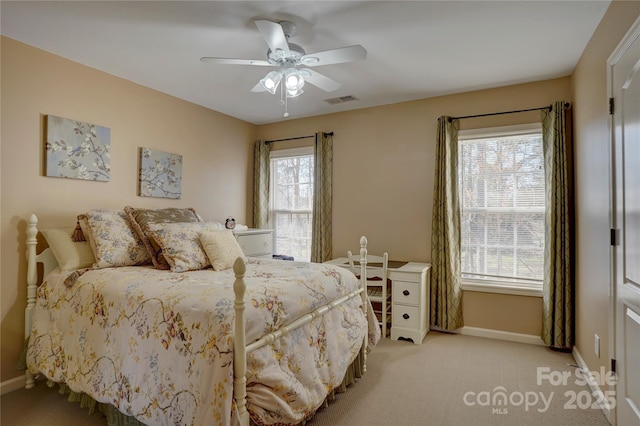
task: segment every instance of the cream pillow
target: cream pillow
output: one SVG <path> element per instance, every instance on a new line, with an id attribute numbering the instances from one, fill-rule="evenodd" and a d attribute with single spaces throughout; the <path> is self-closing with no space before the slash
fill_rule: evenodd
<path id="1" fill-rule="evenodd" d="M 88 241 L 78 242 L 72 241 L 72 236 L 75 228 L 71 227 L 69 228 L 47 229 L 41 231 L 45 238 L 57 261 L 59 266 L 63 270 L 68 271 L 91 267 L 95 261 L 94 254 Z"/>
<path id="2" fill-rule="evenodd" d="M 214 270 L 219 271 L 233 267 L 234 263 L 238 257 L 246 258 L 231 230 L 222 230 L 224 231 L 204 232 L 200 234 L 200 241 L 205 252 Z"/>

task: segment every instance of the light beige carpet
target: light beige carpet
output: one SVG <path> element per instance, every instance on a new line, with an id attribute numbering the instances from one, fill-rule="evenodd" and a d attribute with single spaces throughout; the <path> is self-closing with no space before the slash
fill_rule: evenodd
<path id="1" fill-rule="evenodd" d="M 572 394 L 581 394 L 582 401 L 593 400 L 588 386 L 578 386 L 575 368 L 569 365 L 576 363 L 570 354 L 553 351 L 545 347 L 459 335 L 430 332 L 422 345 L 384 340 L 369 357 L 368 371 L 347 393 L 338 395 L 328 408 L 317 412 L 311 425 L 528 425 L 610 425 L 600 408 L 574 409 L 571 403 Z M 552 386 L 545 377 L 544 370 L 555 377 L 564 372 L 569 376 L 565 386 Z M 501 392 L 507 396 L 507 404 L 501 405 L 501 399 L 492 400 Z M 541 370 L 541 385 L 538 385 L 538 367 L 549 369 Z"/>
<path id="2" fill-rule="evenodd" d="M 346 393 L 337 395 L 336 399 L 318 411 L 308 426 L 369 425 L 554 425 L 607 426 L 608 422 L 601 410 L 585 403 L 595 401 L 586 385 L 578 386 L 572 355 L 553 351 L 544 347 L 465 336 L 430 332 L 422 345 L 386 340 L 381 342 L 368 359 L 368 372 Z M 35 388 L 10 393 L 1 397 L 1 424 L 33 426 L 106 425 L 106 419 L 98 414 L 90 415 L 76 403 L 68 403 L 65 397 L 41 383 Z M 558 378 L 563 371 L 567 379 L 564 385 L 552 385 L 546 377 Z M 493 397 L 501 394 L 506 396 L 506 403 Z M 580 409 L 580 405 L 590 407 Z"/>

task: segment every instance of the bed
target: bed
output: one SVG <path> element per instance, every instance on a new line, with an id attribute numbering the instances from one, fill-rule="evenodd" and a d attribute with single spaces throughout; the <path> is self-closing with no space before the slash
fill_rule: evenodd
<path id="1" fill-rule="evenodd" d="M 25 331 L 28 343 L 26 354 L 27 387 L 33 387 L 35 376 L 66 386 L 75 393 L 115 408 L 121 418 L 154 425 L 175 424 L 267 425 L 300 424 L 309 419 L 334 390 L 344 385 L 345 381 L 366 371 L 366 355 L 376 344 L 380 336 L 361 280 L 343 268 L 322 264 L 246 258 L 239 253 L 227 267 L 236 248 L 223 244 L 219 256 L 227 258 L 225 267 L 216 267 L 217 255 L 210 252 L 203 236 L 212 235 L 228 238 L 229 234 L 219 229 L 203 232 L 207 224 L 163 224 L 155 230 L 179 229 L 181 238 L 193 227 L 200 239 L 190 245 L 200 244 L 207 259 L 196 268 L 175 271 L 176 257 L 168 268 L 141 262 L 130 256 L 134 264 L 113 265 L 113 247 L 121 244 L 124 237 L 112 238 L 109 256 L 94 255 L 92 266 L 81 268 L 78 262 L 65 263 L 52 247 L 36 255 L 38 229 L 36 215 L 30 215 L 27 232 L 28 267 L 27 278 L 28 289 Z M 108 240 L 118 226 L 108 222 L 103 224 Z M 188 250 L 182 250 L 185 263 L 199 263 Z M 38 285 L 37 263 L 43 263 L 43 282 Z M 159 244 L 168 260 L 173 256 L 168 245 Z M 43 231 L 49 245 L 55 240 L 51 230 Z M 99 243 L 90 239 L 91 252 L 99 253 Z M 57 234 L 74 235 L 67 229 Z"/>

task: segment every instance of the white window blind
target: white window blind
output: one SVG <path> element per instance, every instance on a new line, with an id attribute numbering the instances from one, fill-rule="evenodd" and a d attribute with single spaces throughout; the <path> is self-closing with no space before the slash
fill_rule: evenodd
<path id="1" fill-rule="evenodd" d="M 293 256 L 295 260 L 310 261 L 311 255 L 311 241 L 314 185 L 314 160 L 313 147 L 308 148 L 272 151 L 270 163 L 271 181 L 270 220 L 271 226 L 274 230 L 274 253 Z"/>
<path id="2" fill-rule="evenodd" d="M 459 173 L 461 212 L 461 267 L 464 278 L 541 284 L 543 275 L 545 196 L 544 169 L 541 130 L 530 130 L 513 134 L 459 137 Z"/>

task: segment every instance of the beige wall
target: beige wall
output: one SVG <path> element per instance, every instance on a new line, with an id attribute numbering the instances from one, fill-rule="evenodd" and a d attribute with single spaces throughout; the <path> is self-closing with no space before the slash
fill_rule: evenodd
<path id="1" fill-rule="evenodd" d="M 506 294 L 497 294 L 469 291 L 464 291 L 463 296 L 463 311 L 465 326 L 471 326 L 485 329 L 539 336 L 541 332 L 542 311 L 543 306 L 541 297 L 528 297 Z"/>
<path id="2" fill-rule="evenodd" d="M 572 76 L 572 89 L 575 94 L 574 127 L 576 170 L 577 227 L 576 320 L 576 346 L 591 370 L 598 370 L 601 365 L 609 369 L 612 354 L 608 345 L 610 336 L 609 289 L 610 278 L 609 255 L 610 172 L 609 153 L 610 131 L 607 98 L 607 86 L 606 61 L 635 20 L 640 16 L 640 1 L 613 1 L 583 54 Z M 598 334 L 601 340 L 600 358 L 596 357 L 594 350 L 594 334 Z"/>
<path id="3" fill-rule="evenodd" d="M 255 126 L 75 63 L 3 37 L 1 47 L 2 60 L 1 197 L 1 294 L 1 381 L 23 374 L 14 368 L 23 341 L 26 291 L 25 276 L 25 239 L 26 219 L 30 213 L 38 214 L 42 228 L 75 225 L 75 215 L 92 208 L 121 208 L 126 205 L 145 207 L 192 206 L 207 220 L 221 220 L 230 215 L 244 223 L 250 210 L 252 183 L 252 157 Z M 60 116 L 101 125 L 111 129 L 112 166 L 110 183 L 43 177 L 43 117 L 48 114 Z M 183 197 L 180 201 L 136 196 L 138 150 L 141 146 L 181 154 L 183 158 Z"/>
<path id="4" fill-rule="evenodd" d="M 437 118 L 442 115 L 460 116 L 541 107 L 557 100 L 572 101 L 569 77 L 541 82 L 467 93 L 264 125 L 259 127 L 259 137 L 268 140 L 312 134 L 317 131 L 334 131 L 333 256 L 346 255 L 347 250 L 357 250 L 360 235 L 367 234 L 370 252 L 389 251 L 390 258 L 401 260 L 430 261 L 431 222 Z M 465 292 L 463 306 L 465 325 L 539 336 L 541 330 L 542 312 L 540 298 Z M 462 128 L 490 127 L 540 121 L 540 112 L 461 120 Z M 276 150 L 290 143 L 275 144 Z"/>
<path id="5" fill-rule="evenodd" d="M 66 226 L 78 212 L 99 206 L 118 208 L 127 204 L 150 207 L 193 206 L 208 219 L 221 219 L 229 215 L 250 223 L 252 143 L 256 138 L 275 139 L 313 134 L 318 131 L 334 131 L 334 212 L 333 245 L 335 257 L 356 248 L 360 234 L 368 235 L 370 251 L 388 251 L 392 258 L 429 261 L 436 120 L 439 115 L 458 116 L 539 107 L 560 99 L 573 102 L 576 155 L 578 257 L 577 262 L 577 343 L 591 370 L 608 364 L 608 255 L 608 118 L 606 108 L 606 59 L 639 12 L 640 2 L 614 1 L 571 77 L 295 120 L 255 127 L 241 121 L 190 104 L 2 37 L 2 111 L 0 198 L 2 237 L 1 252 L 2 381 L 22 374 L 13 369 L 22 342 L 25 291 L 24 234 L 28 213 L 40 212 L 42 226 Z M 42 122 L 45 114 L 60 115 L 112 128 L 112 180 L 108 184 L 42 177 Z M 540 334 L 541 298 L 464 292 L 465 325 L 526 334 Z M 137 149 L 140 145 L 182 154 L 184 158 L 183 200 L 176 201 L 136 197 Z M 463 129 L 533 122 L 539 118 L 536 112 L 461 121 Z M 596 359 L 592 352 L 593 333 L 598 333 L 603 342 L 601 359 Z M 292 145 L 280 142 L 275 149 Z"/>

